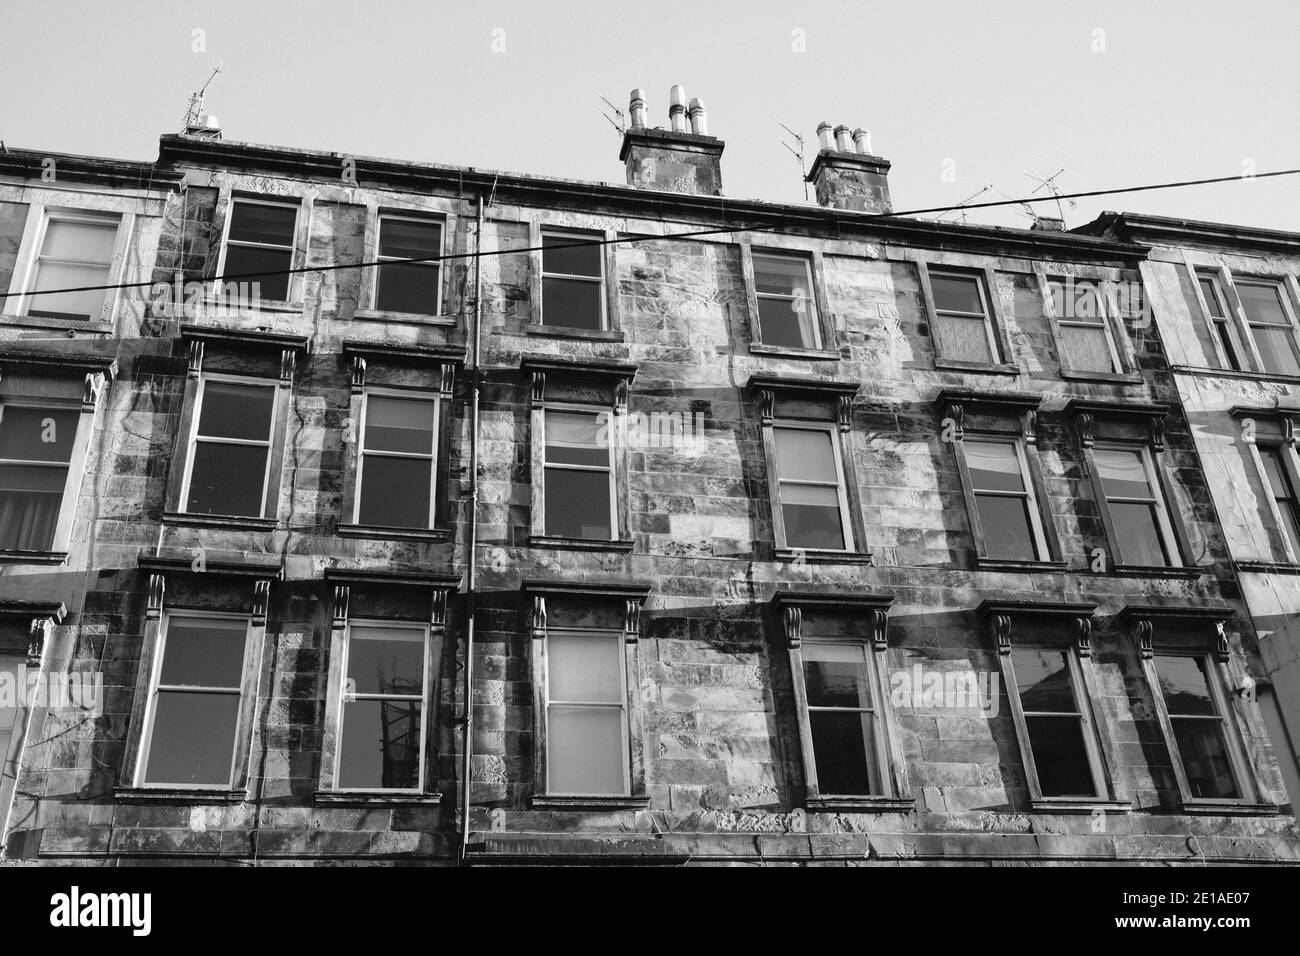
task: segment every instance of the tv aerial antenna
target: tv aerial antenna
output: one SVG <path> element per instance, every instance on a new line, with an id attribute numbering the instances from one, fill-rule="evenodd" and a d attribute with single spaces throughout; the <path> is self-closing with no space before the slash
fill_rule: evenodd
<path id="1" fill-rule="evenodd" d="M 1081 179 L 1077 174 L 1064 167 L 1059 167 L 1056 172 L 1048 176 L 1042 176 L 1034 170 L 1025 170 L 1024 175 L 1037 183 L 1031 194 L 1046 189 L 1055 200 L 1059 218 L 1064 222 L 1065 216 L 1061 201 L 1062 191 L 1056 181 L 1061 175 L 1066 174 Z M 1072 209 L 1077 208 L 1077 202 L 1072 199 L 1067 199 L 1068 206 Z M 1057 164 L 1049 164 L 1049 168 Z"/>
<path id="2" fill-rule="evenodd" d="M 975 192 L 958 203 L 952 208 L 940 213 L 935 217 L 935 221 L 943 221 L 944 217 L 956 213 L 960 213 L 960 220 L 962 224 L 966 224 L 967 220 L 967 212 L 964 207 L 985 193 L 994 188 L 994 184 L 989 182 Z"/>
<path id="3" fill-rule="evenodd" d="M 604 107 L 598 106 L 598 111 L 616 130 L 621 137 L 626 131 L 625 115 L 619 108 L 598 91 L 594 91 L 601 101 L 608 107 L 608 112 Z"/>
<path id="4" fill-rule="evenodd" d="M 805 144 L 804 137 L 774 116 L 774 120 L 795 140 L 797 148 L 779 136 L 777 141 L 796 158 L 799 166 L 801 179 L 803 183 L 805 201 L 809 199 L 805 160 L 804 156 Z"/>
<path id="5" fill-rule="evenodd" d="M 190 95 L 189 104 L 183 121 L 181 133 L 200 126 L 204 116 L 205 94 L 208 87 L 218 74 L 223 71 L 225 61 L 221 60 L 200 89 Z"/>

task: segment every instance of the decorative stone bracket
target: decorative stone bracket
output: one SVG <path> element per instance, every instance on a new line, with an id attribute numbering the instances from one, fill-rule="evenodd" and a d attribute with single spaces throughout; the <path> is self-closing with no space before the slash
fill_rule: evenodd
<path id="1" fill-rule="evenodd" d="M 991 642 L 999 655 L 1010 655 L 1012 648 L 1012 627 L 1016 617 L 1068 619 L 1073 623 L 1074 631 L 1073 650 L 1078 658 L 1091 657 L 1092 616 L 1096 606 L 1090 603 L 1065 603 L 1022 601 L 999 601 L 985 600 L 977 610 L 977 615 L 986 621 L 989 631 Z"/>
<path id="2" fill-rule="evenodd" d="M 1142 659 L 1153 659 L 1157 626 L 1187 633 L 1209 631 L 1216 659 L 1225 664 L 1230 659 L 1230 649 L 1226 625 L 1233 615 L 1230 607 L 1163 606 L 1128 605 L 1116 617 L 1120 625 L 1130 627 Z"/>
<path id="3" fill-rule="evenodd" d="M 956 442 L 964 439 L 968 414 L 980 413 L 1019 421 L 1021 433 L 1028 444 L 1036 444 L 1037 411 L 1043 396 L 1029 393 L 986 391 L 967 389 L 944 389 L 936 399 L 941 429 L 952 423 L 952 437 Z"/>
<path id="4" fill-rule="evenodd" d="M 1139 403 L 1111 402 L 1075 399 L 1066 404 L 1064 415 L 1073 421 L 1083 448 L 1091 448 L 1095 445 L 1097 424 L 1104 421 L 1137 423 L 1145 426 L 1148 440 L 1152 449 L 1157 452 L 1164 451 L 1165 444 L 1166 421 L 1170 406 L 1163 403 L 1143 404 Z"/>
<path id="5" fill-rule="evenodd" d="M 819 593 L 791 591 L 777 591 L 772 600 L 779 617 L 787 647 L 792 650 L 800 647 L 805 609 L 829 613 L 839 613 L 852 617 L 866 616 L 873 650 L 883 652 L 888 648 L 888 608 L 894 598 L 875 594 Z"/>

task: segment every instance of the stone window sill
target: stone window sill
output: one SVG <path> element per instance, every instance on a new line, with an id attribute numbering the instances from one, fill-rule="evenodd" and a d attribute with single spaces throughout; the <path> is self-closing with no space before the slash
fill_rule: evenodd
<path id="1" fill-rule="evenodd" d="M 811 811 L 840 812 L 910 812 L 915 809 L 915 798 L 909 797 L 899 798 L 880 796 L 829 796 L 811 797 L 806 800 L 806 808 Z"/>
<path id="2" fill-rule="evenodd" d="M 1020 375 L 1020 369 L 1017 365 L 1004 363 L 988 364 L 950 360 L 936 359 L 933 366 L 937 370 L 948 370 L 983 374 L 1016 376 Z"/>
<path id="3" fill-rule="evenodd" d="M 314 797 L 314 803 L 319 806 L 416 806 L 441 805 L 444 796 L 439 792 L 396 792 L 382 791 L 317 791 Z"/>
<path id="4" fill-rule="evenodd" d="M 1237 561 L 1236 565 L 1239 571 L 1290 574 L 1300 574 L 1300 564 L 1294 564 L 1283 562 L 1257 561 Z"/>
<path id="5" fill-rule="evenodd" d="M 774 553 L 777 561 L 831 564 L 875 565 L 871 553 L 845 552 L 810 549 L 787 548 L 777 548 Z"/>
<path id="6" fill-rule="evenodd" d="M 977 568 L 981 570 L 1038 572 L 1062 572 L 1068 568 L 1068 561 L 1025 561 L 1005 559 L 996 559 L 979 557 L 976 561 Z"/>
<path id="7" fill-rule="evenodd" d="M 338 536 L 376 539 L 442 542 L 449 541 L 453 535 L 448 529 L 413 529 L 352 524 L 339 524 L 336 529 Z"/>
<path id="8" fill-rule="evenodd" d="M 1037 813 L 1064 813 L 1089 814 L 1099 811 L 1107 813 L 1124 813 L 1132 810 L 1131 801 L 1100 799 L 1078 798 L 1038 798 L 1031 801 L 1031 808 Z"/>
<path id="9" fill-rule="evenodd" d="M 535 809 L 605 810 L 632 809 L 646 809 L 649 804 L 649 796 L 556 796 L 538 795 L 531 798 L 531 806 Z"/>
<path id="10" fill-rule="evenodd" d="M 35 551 L 16 549 L 0 549 L 0 563 L 9 564 L 40 564 L 55 565 L 67 563 L 68 552 Z"/>
<path id="11" fill-rule="evenodd" d="M 453 315 L 437 315 L 421 313 L 411 313 L 359 308 L 354 311 L 352 316 L 354 320 L 395 323 L 448 326 L 454 326 L 457 321 L 457 317 Z"/>
<path id="12" fill-rule="evenodd" d="M 755 355 L 770 356 L 784 358 L 820 361 L 838 361 L 843 357 L 838 350 L 818 349 L 765 345 L 761 343 L 753 343 L 750 347 L 750 352 Z"/>
<path id="13" fill-rule="evenodd" d="M 1280 814 L 1280 808 L 1273 804 L 1226 800 L 1191 799 L 1183 801 L 1182 806 L 1183 812 L 1192 815 L 1257 816 L 1271 816 Z"/>
<path id="14" fill-rule="evenodd" d="M 300 314 L 304 312 L 304 302 L 294 301 L 259 299 L 254 302 L 244 302 L 236 298 L 228 299 L 217 296 L 205 296 L 203 306 L 221 309 L 229 314 L 271 312 Z M 228 281 L 237 283 L 245 280 L 232 279 Z"/>
<path id="15" fill-rule="evenodd" d="M 33 328 L 50 329 L 69 332 L 85 332 L 107 334 L 114 330 L 111 322 L 43 317 L 3 313 L 0 319 L 7 328 Z"/>
<path id="16" fill-rule="evenodd" d="M 532 535 L 529 539 L 529 546 L 538 547 L 574 550 L 597 550 L 627 552 L 632 552 L 634 545 L 633 541 L 615 540 L 597 540 L 556 536 Z"/>
<path id="17" fill-rule="evenodd" d="M 583 339 L 612 342 L 625 342 L 625 336 L 620 330 L 597 330 L 574 327 L 556 326 L 533 323 L 525 327 L 526 334 L 546 337 Z"/>
<path id="18" fill-rule="evenodd" d="M 1126 384 L 1141 384 L 1144 380 L 1138 372 L 1123 372 L 1119 373 L 1111 372 L 1089 371 L 1061 369 L 1061 378 L 1072 381 Z"/>
<path id="19" fill-rule="evenodd" d="M 244 802 L 249 798 L 247 789 L 162 787 L 119 787 L 114 792 L 114 801 L 125 803 L 157 803 L 162 804 L 175 803 L 179 804 L 208 803 L 228 804 Z"/>
<path id="20" fill-rule="evenodd" d="M 271 531 L 277 529 L 279 523 L 276 519 L 241 516 L 194 514 L 175 512 L 164 512 L 163 524 L 173 525 L 213 527 L 235 530 Z"/>
<path id="21" fill-rule="evenodd" d="M 1145 577 L 1196 578 L 1207 572 L 1208 568 L 1198 566 L 1180 567 L 1157 567 L 1116 564 L 1111 569 L 1111 573 L 1122 576 Z"/>
<path id="22" fill-rule="evenodd" d="M 1300 384 L 1300 376 L 1259 372 L 1189 366 L 1170 366 L 1170 371 L 1177 373 L 1188 373 L 1216 377 L 1244 379 L 1261 382 L 1274 382 L 1296 384 Z"/>

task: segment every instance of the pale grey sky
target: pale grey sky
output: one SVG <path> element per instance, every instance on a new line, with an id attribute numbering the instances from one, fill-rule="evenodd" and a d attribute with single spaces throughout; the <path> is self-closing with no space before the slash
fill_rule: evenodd
<path id="1" fill-rule="evenodd" d="M 155 158 L 158 134 L 177 131 L 189 96 L 224 59 L 207 101 L 230 139 L 622 183 L 618 135 L 598 113 L 597 89 L 624 109 L 632 86 L 647 89 L 651 125 L 667 125 L 667 89 L 678 81 L 710 107 L 710 131 L 725 140 L 724 191 L 737 198 L 803 201 L 796 160 L 777 143 L 780 119 L 806 135 L 810 162 L 820 119 L 869 128 L 875 151 L 892 161 L 891 186 L 896 209 L 958 203 L 990 181 L 996 186 L 980 199 L 1026 195 L 1034 186 L 1025 171 L 1071 170 L 1058 181 L 1071 191 L 1242 173 L 1252 161 L 1259 171 L 1300 167 L 1300 3 L 1290 0 L 1071 2 L 1056 0 L 773 2 L 766 0 L 418 3 L 394 0 L 58 2 L 54 0 L 2 0 L 0 12 L 0 138 L 13 146 L 135 159 Z M 1071 227 L 1112 208 L 1300 231 L 1299 176 L 1086 200 L 1065 212 Z M 1009 209 L 972 212 L 972 221 L 1025 225 L 1028 220 Z"/>

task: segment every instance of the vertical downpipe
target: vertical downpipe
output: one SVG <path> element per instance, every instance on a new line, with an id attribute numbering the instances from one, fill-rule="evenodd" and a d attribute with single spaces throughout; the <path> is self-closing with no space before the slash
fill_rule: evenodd
<path id="1" fill-rule="evenodd" d="M 477 219 L 475 234 L 475 258 L 474 329 L 470 373 L 471 396 L 470 437 L 470 492 L 466 610 L 467 617 L 465 663 L 463 753 L 461 797 L 461 834 L 459 858 L 460 865 L 467 865 L 467 857 L 470 827 L 469 823 L 473 721 L 472 684 L 473 678 L 477 559 L 478 443 L 481 384 L 480 365 L 480 338 L 482 319 L 482 285 L 481 272 L 484 202 L 481 192 L 478 197 Z"/>

